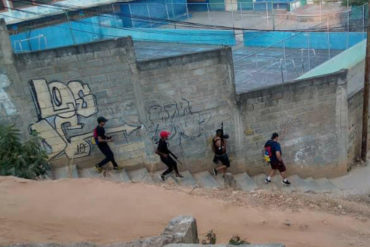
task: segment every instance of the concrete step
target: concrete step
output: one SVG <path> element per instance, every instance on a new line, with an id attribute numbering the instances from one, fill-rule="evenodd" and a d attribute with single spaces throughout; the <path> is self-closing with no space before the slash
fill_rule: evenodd
<path id="1" fill-rule="evenodd" d="M 326 178 L 319 178 L 321 179 L 316 179 L 316 183 L 317 183 L 320 189 L 319 192 L 324 193 L 336 193 L 340 191 L 339 188 L 338 188 Z"/>
<path id="2" fill-rule="evenodd" d="M 214 177 L 207 171 L 203 171 L 205 172 L 201 172 L 194 174 L 194 177 L 199 185 L 201 186 L 199 187 L 210 188 L 220 188 L 220 186 L 219 184 Z"/>
<path id="3" fill-rule="evenodd" d="M 158 171 L 153 174 L 152 173 L 152 178 L 155 183 L 160 183 L 173 184 L 177 184 L 179 179 L 182 179 L 180 178 L 176 178 L 175 174 L 173 173 L 170 174 L 166 176 L 166 179 L 164 183 L 161 178 L 162 177 L 160 177 L 163 172 L 164 171 Z"/>
<path id="4" fill-rule="evenodd" d="M 234 175 L 234 177 L 237 183 L 238 188 L 244 191 L 252 191 L 257 189 L 258 187 L 254 180 L 246 173 L 242 173 Z"/>
<path id="5" fill-rule="evenodd" d="M 254 182 L 257 184 L 259 190 L 260 189 L 276 191 L 280 190 L 276 183 L 272 183 L 266 184 L 264 180 L 265 180 L 266 176 L 265 174 L 260 174 L 253 177 Z"/>
<path id="6" fill-rule="evenodd" d="M 67 178 L 77 178 L 79 177 L 78 172 L 76 165 L 71 165 L 71 172 L 72 174 L 70 174 L 69 170 L 68 166 L 66 166 L 55 168 L 53 172 L 55 180 L 56 179 Z M 70 175 L 71 175 L 73 176 L 71 177 Z"/>
<path id="7" fill-rule="evenodd" d="M 143 168 L 139 169 L 131 171 L 128 172 L 129 178 L 130 178 L 132 182 L 137 182 L 153 184 L 154 182 L 152 178 L 146 168 Z"/>
<path id="8" fill-rule="evenodd" d="M 96 167 L 90 167 L 86 168 L 82 168 L 79 170 L 79 174 L 81 178 L 103 178 L 103 174 L 98 172 L 95 168 Z"/>
<path id="9" fill-rule="evenodd" d="M 270 180 L 272 181 L 271 184 L 273 184 L 276 189 L 286 192 L 292 192 L 297 190 L 296 188 L 290 179 L 289 177 L 288 179 L 291 183 L 291 185 L 286 185 L 282 183 L 283 179 L 280 175 L 276 175 Z"/>
<path id="10" fill-rule="evenodd" d="M 112 169 L 113 170 L 109 170 L 106 174 L 106 178 L 117 182 L 121 182 L 130 183 L 131 181 L 131 180 L 128 175 L 126 171 L 126 170 L 123 169 L 116 171 Z"/>
<path id="11" fill-rule="evenodd" d="M 225 187 L 225 180 L 223 176 L 223 174 L 218 174 L 217 176 L 213 176 L 216 181 L 218 184 L 219 188 L 224 189 Z"/>
<path id="12" fill-rule="evenodd" d="M 318 193 L 321 192 L 321 189 L 319 185 L 316 181 L 316 180 L 311 177 L 308 178 L 304 180 L 306 180 L 306 181 L 312 189 L 313 194 L 314 193 Z"/>
<path id="13" fill-rule="evenodd" d="M 315 191 L 317 188 L 317 184 L 315 184 L 309 180 L 305 179 L 303 179 L 297 175 L 292 175 L 294 176 L 289 177 L 290 181 L 292 184 L 297 190 L 298 191 L 307 193 L 310 192 L 315 193 Z"/>
<path id="14" fill-rule="evenodd" d="M 183 178 L 178 180 L 178 183 L 183 186 L 188 186 L 193 187 L 198 186 L 198 185 L 195 179 L 192 174 L 188 171 L 184 171 L 180 173 L 185 177 Z"/>

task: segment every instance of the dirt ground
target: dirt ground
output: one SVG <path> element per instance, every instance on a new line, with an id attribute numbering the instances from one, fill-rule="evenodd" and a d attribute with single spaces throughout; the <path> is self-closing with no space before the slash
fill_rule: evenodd
<path id="1" fill-rule="evenodd" d="M 101 243 L 124 242 L 144 237 L 160 234 L 171 218 L 180 215 L 193 215 L 197 220 L 199 233 L 201 238 L 212 228 L 217 236 L 217 243 L 227 243 L 232 236 L 237 234 L 251 243 L 266 243 L 277 242 L 284 243 L 288 247 L 327 247 L 370 246 L 370 199 L 367 195 L 350 198 L 332 198 L 324 195 L 302 194 L 284 194 L 261 191 L 250 193 L 234 191 L 210 191 L 197 189 L 173 187 L 169 185 L 160 186 L 139 184 L 127 184 L 95 179 L 69 179 L 53 181 L 33 181 L 7 177 L 0 177 L 0 245 L 35 242 L 90 242 Z"/>

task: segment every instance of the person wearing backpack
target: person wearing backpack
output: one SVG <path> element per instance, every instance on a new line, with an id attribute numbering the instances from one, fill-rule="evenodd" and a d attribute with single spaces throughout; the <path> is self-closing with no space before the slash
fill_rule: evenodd
<path id="1" fill-rule="evenodd" d="M 105 155 L 105 159 L 104 159 L 99 163 L 95 165 L 96 168 L 98 172 L 102 172 L 102 167 L 108 163 L 108 162 L 112 162 L 114 171 L 115 170 L 119 170 L 119 167 L 114 158 L 114 155 L 108 144 L 108 142 L 112 142 L 112 137 L 108 137 L 105 135 L 105 131 L 104 127 L 106 122 L 108 121 L 106 118 L 102 117 L 98 117 L 97 122 L 98 122 L 98 126 L 94 129 L 94 136 L 95 142 L 97 145 L 100 151 Z"/>
<path id="2" fill-rule="evenodd" d="M 160 176 L 163 182 L 166 178 L 166 175 L 170 174 L 174 170 L 176 174 L 176 177 L 183 178 L 183 176 L 179 173 L 177 165 L 177 163 L 170 155 L 174 156 L 175 160 L 176 159 L 178 158 L 168 149 L 168 145 L 167 141 L 169 136 L 170 136 L 170 132 L 166 131 L 161 131 L 160 134 L 160 139 L 158 143 L 158 146 L 155 152 L 156 154 L 160 156 L 161 161 L 168 167 Z"/>
<path id="3" fill-rule="evenodd" d="M 279 136 L 278 133 L 273 133 L 271 138 L 272 139 L 267 141 L 264 147 L 265 152 L 264 157 L 267 162 L 271 165 L 271 170 L 269 174 L 265 179 L 265 183 L 267 184 L 271 182 L 271 178 L 275 175 L 277 169 L 279 172 L 283 179 L 282 182 L 285 185 L 290 185 L 290 183 L 287 178 L 285 165 L 282 159 L 282 153 L 280 145 L 278 141 Z"/>

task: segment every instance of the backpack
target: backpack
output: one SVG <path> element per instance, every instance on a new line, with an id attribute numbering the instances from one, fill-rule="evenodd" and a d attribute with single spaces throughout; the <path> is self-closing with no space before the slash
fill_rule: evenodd
<path id="1" fill-rule="evenodd" d="M 264 149 L 264 160 L 268 163 L 272 162 L 271 161 L 272 153 L 272 149 L 270 141 L 269 141 L 265 144 Z"/>
<path id="2" fill-rule="evenodd" d="M 93 144 L 97 144 L 98 142 L 98 136 L 97 129 L 96 127 L 93 131 L 93 137 L 91 139 L 91 143 Z"/>

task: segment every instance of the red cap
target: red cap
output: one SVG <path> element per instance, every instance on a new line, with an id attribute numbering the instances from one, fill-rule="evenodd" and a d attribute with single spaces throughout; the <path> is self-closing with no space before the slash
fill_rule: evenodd
<path id="1" fill-rule="evenodd" d="M 160 133 L 160 137 L 163 138 L 168 138 L 169 137 L 171 133 L 167 131 L 161 131 Z"/>

